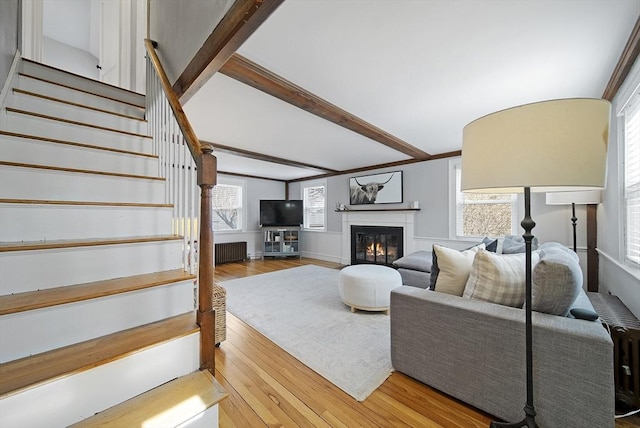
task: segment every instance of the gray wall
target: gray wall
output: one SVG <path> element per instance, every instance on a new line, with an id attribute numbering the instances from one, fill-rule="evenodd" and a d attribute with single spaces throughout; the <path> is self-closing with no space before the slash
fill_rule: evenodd
<path id="1" fill-rule="evenodd" d="M 2 88 L 7 79 L 17 48 L 18 50 L 20 39 L 21 17 L 20 10 L 21 4 L 20 0 L 0 0 L 0 88 Z"/>
<path id="2" fill-rule="evenodd" d="M 416 215 L 415 233 L 417 238 L 449 240 L 449 220 L 453 214 L 449 212 L 449 159 L 440 159 L 402 166 L 371 171 L 365 174 L 373 174 L 399 170 L 403 170 L 403 203 L 378 205 L 375 208 L 408 208 L 414 200 L 419 202 L 420 210 Z M 533 232 L 541 241 L 553 240 L 572 246 L 571 219 L 570 206 L 554 206 L 546 205 L 544 194 L 532 194 L 532 216 L 537 224 Z M 348 185 L 349 178 L 360 174 L 351 174 L 327 178 L 328 232 L 342 232 L 341 214 L 334 211 L 336 203 L 345 203 L 350 208 L 356 210 L 360 207 L 349 206 Z M 578 221 L 578 246 L 586 246 L 586 234 L 585 221 Z M 303 182 L 290 185 L 290 195 L 299 195 Z M 586 219 L 586 213 L 584 208 L 577 207 L 577 215 L 579 219 Z M 522 198 L 518 201 L 519 221 L 523 213 Z"/>
<path id="3" fill-rule="evenodd" d="M 262 233 L 259 227 L 259 199 L 284 199 L 285 195 L 285 185 L 283 182 L 250 178 L 243 178 L 221 174 L 218 177 L 218 183 L 225 183 L 236 184 L 240 181 L 244 182 L 246 193 L 244 196 L 245 207 L 244 212 L 246 218 L 244 224 L 246 229 L 242 232 L 214 232 L 214 241 L 218 243 L 242 241 L 246 241 L 247 245 L 248 253 L 253 257 L 259 256 L 262 251 Z"/>
<path id="4" fill-rule="evenodd" d="M 149 11 L 149 37 L 158 42 L 158 53 L 169 79 L 173 85 L 181 74 L 233 3 L 233 0 L 150 0 Z"/>

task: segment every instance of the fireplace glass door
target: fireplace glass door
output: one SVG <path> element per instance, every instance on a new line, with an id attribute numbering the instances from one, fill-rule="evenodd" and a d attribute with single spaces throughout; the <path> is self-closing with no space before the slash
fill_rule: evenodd
<path id="1" fill-rule="evenodd" d="M 399 227 L 359 226 L 352 226 L 351 242 L 352 252 L 351 264 L 378 264 L 391 266 L 393 262 L 402 256 L 403 240 L 403 229 Z"/>

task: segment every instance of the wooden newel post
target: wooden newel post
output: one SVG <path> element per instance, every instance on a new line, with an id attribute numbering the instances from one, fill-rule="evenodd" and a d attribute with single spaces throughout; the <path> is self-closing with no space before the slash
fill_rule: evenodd
<path id="1" fill-rule="evenodd" d="M 199 249 L 199 270 L 198 274 L 199 282 L 198 308 L 197 321 L 200 327 L 200 368 L 208 370 L 215 375 L 215 319 L 212 307 L 213 266 L 213 249 L 212 198 L 212 189 L 216 183 L 217 171 L 217 159 L 212 153 L 213 149 L 211 145 L 202 145 L 202 154 L 196 159 L 197 171 L 197 183 L 201 190 L 201 203 Z"/>

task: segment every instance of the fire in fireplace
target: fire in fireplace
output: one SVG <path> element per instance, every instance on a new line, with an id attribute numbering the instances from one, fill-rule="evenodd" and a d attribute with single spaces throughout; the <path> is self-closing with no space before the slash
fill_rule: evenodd
<path id="1" fill-rule="evenodd" d="M 403 227 L 373 226 L 365 226 L 351 225 L 351 264 L 378 264 L 392 266 L 393 261 L 403 256 Z"/>

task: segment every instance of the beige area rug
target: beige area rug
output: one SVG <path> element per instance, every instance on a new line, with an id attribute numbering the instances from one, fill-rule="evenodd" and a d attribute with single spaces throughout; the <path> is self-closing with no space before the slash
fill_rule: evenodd
<path id="1" fill-rule="evenodd" d="M 353 312 L 341 301 L 338 290 L 338 270 L 309 265 L 219 283 L 227 289 L 227 310 L 251 326 L 306 365 L 357 400 L 362 401 L 386 380 L 393 370 L 390 357 L 390 332 L 389 315 L 373 312 Z"/>

